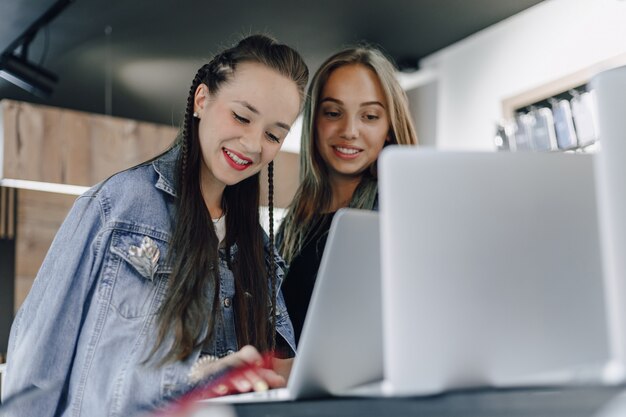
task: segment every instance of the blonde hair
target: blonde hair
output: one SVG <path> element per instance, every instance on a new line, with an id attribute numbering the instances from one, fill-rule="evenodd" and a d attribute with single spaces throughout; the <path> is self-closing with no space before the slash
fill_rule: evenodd
<path id="1" fill-rule="evenodd" d="M 409 109 L 407 96 L 395 77 L 396 67 L 380 50 L 370 46 L 358 46 L 341 51 L 327 59 L 316 72 L 309 87 L 304 108 L 300 156 L 300 184 L 279 230 L 279 248 L 286 261 L 290 262 L 296 254 L 300 252 L 308 236 L 315 232 L 320 213 L 329 208 L 332 194 L 328 170 L 315 144 L 317 139 L 315 125 L 321 92 L 332 72 L 340 67 L 348 65 L 361 65 L 370 69 L 376 74 L 381 84 L 387 104 L 387 110 L 390 123 L 389 144 L 416 145 L 418 141 Z M 377 164 L 375 161 L 364 174 L 360 183 L 353 195 L 349 207 L 365 209 L 373 209 L 377 198 Z"/>

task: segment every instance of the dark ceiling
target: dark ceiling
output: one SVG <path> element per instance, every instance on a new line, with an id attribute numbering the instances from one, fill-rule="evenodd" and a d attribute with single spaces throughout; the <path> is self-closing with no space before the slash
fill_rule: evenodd
<path id="1" fill-rule="evenodd" d="M 0 99 L 8 98 L 168 124 L 178 124 L 191 79 L 202 62 L 223 46 L 230 45 L 242 35 L 262 31 L 300 50 L 313 72 L 325 57 L 344 46 L 360 41 L 366 41 L 379 45 L 403 67 L 414 68 L 419 59 L 540 2 L 541 0 L 276 0 L 76 0 L 44 29 L 40 30 L 29 48 L 28 59 L 57 74 L 60 80 L 49 100 L 38 99 L 0 78 Z M 0 52 L 4 49 L 57 0 L 0 0 Z M 111 28 L 109 36 L 105 34 L 107 26 Z"/>

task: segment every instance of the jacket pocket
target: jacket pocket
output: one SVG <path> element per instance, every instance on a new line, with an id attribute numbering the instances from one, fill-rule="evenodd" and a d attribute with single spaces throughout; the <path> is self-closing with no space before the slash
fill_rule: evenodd
<path id="1" fill-rule="evenodd" d="M 110 249 L 111 262 L 117 266 L 112 269 L 114 275 L 111 280 L 112 284 L 111 306 L 121 316 L 128 319 L 138 318 L 156 314 L 164 295 L 166 284 L 172 269 L 165 264 L 165 256 L 167 252 L 167 243 L 162 240 L 148 236 L 144 234 L 126 231 L 113 231 Z"/>

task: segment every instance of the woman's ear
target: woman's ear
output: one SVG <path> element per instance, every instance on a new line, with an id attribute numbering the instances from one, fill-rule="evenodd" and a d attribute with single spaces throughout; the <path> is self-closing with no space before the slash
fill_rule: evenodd
<path id="1" fill-rule="evenodd" d="M 200 83 L 197 88 L 194 95 L 194 113 L 199 113 L 205 108 L 208 98 L 208 88 L 204 83 Z"/>

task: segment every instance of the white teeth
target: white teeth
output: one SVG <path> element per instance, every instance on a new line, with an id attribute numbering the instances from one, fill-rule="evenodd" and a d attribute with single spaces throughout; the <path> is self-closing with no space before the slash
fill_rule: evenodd
<path id="1" fill-rule="evenodd" d="M 359 152 L 359 150 L 350 148 L 336 147 L 334 148 L 341 153 L 349 155 L 351 155 L 355 154 Z"/>
<path id="2" fill-rule="evenodd" d="M 246 165 L 250 164 L 250 162 L 242 159 L 238 157 L 238 156 L 226 149 L 225 150 L 225 151 L 230 158 L 236 163 L 239 165 Z"/>

